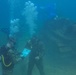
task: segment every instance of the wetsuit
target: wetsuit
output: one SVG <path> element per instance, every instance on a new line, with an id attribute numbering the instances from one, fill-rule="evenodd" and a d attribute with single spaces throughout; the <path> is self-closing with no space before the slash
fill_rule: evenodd
<path id="1" fill-rule="evenodd" d="M 44 50 L 42 45 L 39 40 L 35 39 L 31 39 L 26 45 L 26 48 L 29 48 L 31 51 L 29 56 L 29 60 L 28 67 L 27 75 L 32 75 L 32 70 L 34 66 L 35 65 L 36 65 L 40 73 L 40 75 L 44 75 L 44 71 L 43 68 L 44 70 L 43 65 L 43 50 Z M 36 58 L 38 55 L 39 59 L 37 60 Z"/>

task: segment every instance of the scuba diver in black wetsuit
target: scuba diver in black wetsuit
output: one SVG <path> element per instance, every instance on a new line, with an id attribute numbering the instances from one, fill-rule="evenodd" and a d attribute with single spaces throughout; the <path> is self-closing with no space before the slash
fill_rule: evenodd
<path id="1" fill-rule="evenodd" d="M 42 42 L 35 36 L 31 38 L 32 39 L 28 41 L 25 47 L 26 48 L 31 50 L 29 57 L 28 69 L 27 74 L 28 75 L 32 75 L 32 71 L 35 64 L 36 65 L 40 73 L 40 75 L 46 75 L 44 73 L 43 62 L 43 58 L 44 50 Z"/>
<path id="2" fill-rule="evenodd" d="M 14 47 L 15 43 L 15 42 L 11 40 L 9 41 L 8 41 L 6 45 L 1 47 L 0 50 L 0 54 L 2 66 L 2 75 L 12 75 L 13 73 L 13 69 L 16 62 L 16 61 L 20 60 L 16 58 L 15 49 Z"/>
<path id="3" fill-rule="evenodd" d="M 10 41 L 6 44 L 7 45 L 2 46 L 0 50 L 1 59 L 2 67 L 3 74 L 1 75 L 8 75 L 12 72 L 14 65 L 13 59 L 11 54 L 13 53 L 12 47 L 13 49 L 14 43 Z"/>

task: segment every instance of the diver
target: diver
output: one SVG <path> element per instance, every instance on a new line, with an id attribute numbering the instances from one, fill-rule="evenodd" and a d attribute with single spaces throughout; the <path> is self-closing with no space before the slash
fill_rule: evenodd
<path id="1" fill-rule="evenodd" d="M 43 69 L 44 65 L 43 67 L 43 62 L 44 48 L 42 43 L 39 38 L 38 40 L 38 37 L 34 36 L 30 39 L 32 40 L 29 40 L 26 44 L 25 48 L 32 50 L 31 51 L 29 55 L 29 59 L 28 68 L 27 75 L 32 75 L 32 71 L 35 64 L 36 65 L 40 73 L 40 75 L 45 75 L 44 72 L 44 67 Z"/>
<path id="2" fill-rule="evenodd" d="M 13 73 L 13 69 L 16 62 L 20 60 L 20 58 L 17 58 L 15 52 L 15 47 L 14 49 L 15 44 L 15 41 L 11 39 L 7 42 L 7 44 L 1 47 L 0 50 L 0 56 L 1 60 L 0 60 L 2 64 L 2 75 L 12 75 Z"/>

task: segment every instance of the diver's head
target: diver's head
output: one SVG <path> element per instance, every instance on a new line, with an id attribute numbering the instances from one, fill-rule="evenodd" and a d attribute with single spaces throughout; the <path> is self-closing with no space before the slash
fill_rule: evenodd
<path id="1" fill-rule="evenodd" d="M 6 47 L 11 48 L 13 48 L 15 46 L 16 42 L 14 38 L 10 38 L 6 45 Z"/>
<path id="2" fill-rule="evenodd" d="M 8 41 L 6 45 L 7 48 L 11 48 L 11 45 Z"/>
<path id="3" fill-rule="evenodd" d="M 15 45 L 11 42 L 7 42 L 6 46 L 7 48 L 11 48 Z"/>
<path id="4" fill-rule="evenodd" d="M 38 36 L 37 35 L 33 35 L 31 39 L 34 41 L 37 41 L 38 40 Z"/>

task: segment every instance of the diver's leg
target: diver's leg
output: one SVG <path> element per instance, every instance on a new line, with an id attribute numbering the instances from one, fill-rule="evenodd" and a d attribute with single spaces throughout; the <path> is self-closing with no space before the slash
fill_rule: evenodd
<path id="1" fill-rule="evenodd" d="M 28 66 L 27 75 L 32 75 L 32 71 L 34 66 L 35 61 L 30 60 L 28 64 Z"/>
<path id="2" fill-rule="evenodd" d="M 40 60 L 36 61 L 36 65 L 40 73 L 40 75 L 45 75 L 44 72 L 43 61 L 41 58 Z"/>

